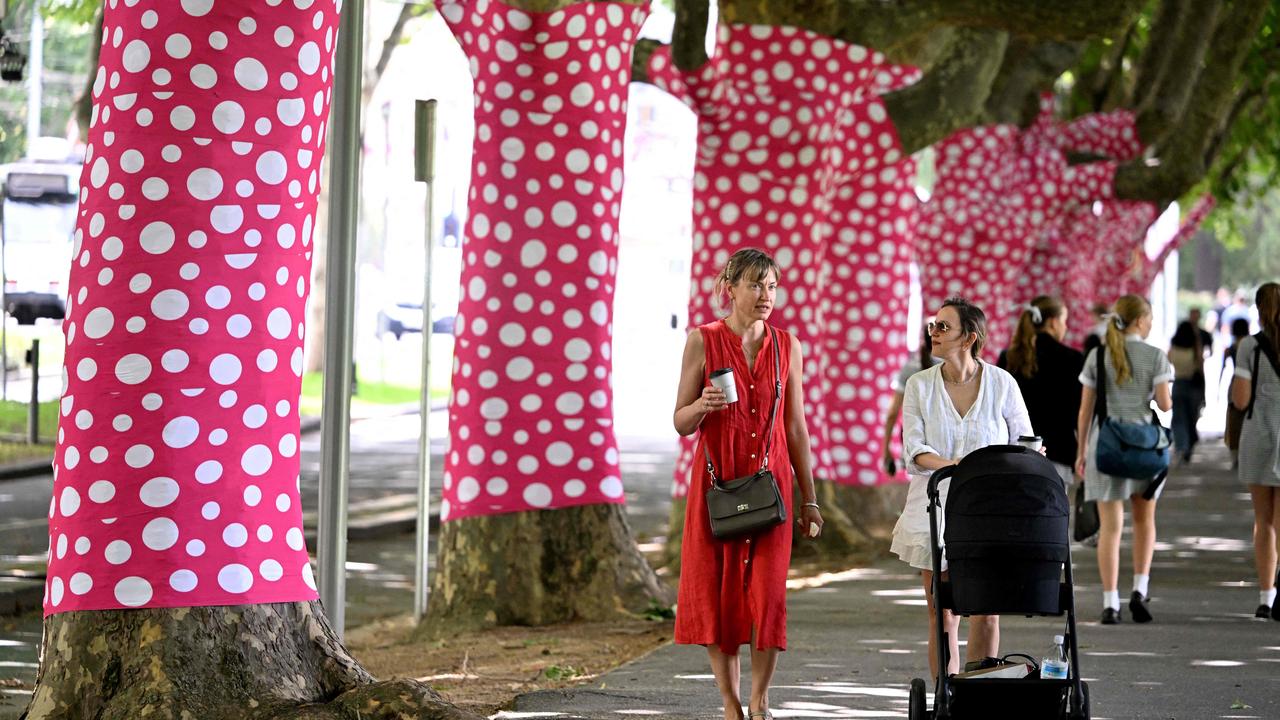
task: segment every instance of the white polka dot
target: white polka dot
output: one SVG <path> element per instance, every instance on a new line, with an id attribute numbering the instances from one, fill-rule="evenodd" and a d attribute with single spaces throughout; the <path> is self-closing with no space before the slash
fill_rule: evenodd
<path id="1" fill-rule="evenodd" d="M 213 6 L 214 0 L 181 0 L 181 6 L 186 13 L 194 17 L 201 17 L 207 14 Z"/>
<path id="2" fill-rule="evenodd" d="M 120 382 L 130 385 L 136 385 L 146 381 L 150 377 L 152 370 L 152 364 L 148 358 L 139 354 L 129 354 L 124 356 L 117 362 L 114 372 Z"/>
<path id="3" fill-rule="evenodd" d="M 243 499 L 245 504 L 250 507 L 255 507 L 261 502 L 262 496 L 261 489 L 255 485 L 248 485 L 243 492 Z"/>
<path id="4" fill-rule="evenodd" d="M 118 603 L 127 607 L 138 607 L 146 605 L 152 599 L 153 593 L 152 587 L 148 581 L 138 576 L 129 576 L 119 581 L 114 588 L 114 595 Z"/>
<path id="5" fill-rule="evenodd" d="M 91 542 L 87 536 L 81 536 L 76 540 L 74 548 L 76 553 L 79 555 L 85 555 L 91 550 Z"/>
<path id="6" fill-rule="evenodd" d="M 205 543 L 198 539 L 194 539 L 187 542 L 185 549 L 188 555 L 195 557 L 199 557 L 203 555 L 206 549 Z"/>
<path id="7" fill-rule="evenodd" d="M 225 352 L 215 357 L 210 365 L 210 377 L 217 383 L 221 385 L 230 385 L 234 383 L 240 378 L 242 370 L 242 364 L 236 356 Z"/>
<path id="8" fill-rule="evenodd" d="M 233 71 L 236 81 L 244 88 L 251 91 L 257 91 L 267 87 L 268 77 L 265 66 L 257 59 L 246 57 L 238 60 Z"/>
<path id="9" fill-rule="evenodd" d="M 146 68 L 151 58 L 150 48 L 144 40 L 136 39 L 127 44 L 122 55 L 121 64 L 125 70 L 131 73 L 140 72 Z"/>
<path id="10" fill-rule="evenodd" d="M 101 307 L 92 309 L 86 316 L 83 328 L 85 335 L 90 339 L 100 339 L 109 333 L 113 327 L 114 323 L 114 316 L 111 311 L 104 307 Z"/>
<path id="11" fill-rule="evenodd" d="M 99 504 L 108 502 L 115 496 L 116 490 L 112 482 L 105 480 L 98 480 L 91 484 L 88 492 L 90 500 Z"/>
<path id="12" fill-rule="evenodd" d="M 149 480 L 140 487 L 139 496 L 142 503 L 150 507 L 157 508 L 168 506 L 176 500 L 179 494 L 179 486 L 172 478 L 164 477 L 157 477 Z"/>
<path id="13" fill-rule="evenodd" d="M 298 57 L 299 67 L 305 74 L 310 75 L 315 73 L 319 67 L 320 61 L 320 54 L 319 47 L 313 42 L 308 41 L 300 47 Z"/>
<path id="14" fill-rule="evenodd" d="M 273 458 L 270 449 L 260 444 L 252 446 L 245 451 L 241 460 L 242 469 L 248 474 L 256 477 L 264 475 L 271 467 Z"/>
<path id="15" fill-rule="evenodd" d="M 179 531 L 177 524 L 170 518 L 161 517 L 150 520 L 144 527 L 142 536 L 144 544 L 150 549 L 159 551 L 166 550 L 173 546 L 178 541 Z"/>
<path id="16" fill-rule="evenodd" d="M 162 254 L 171 249 L 175 241 L 175 234 L 173 228 L 165 222 L 156 221 L 150 223 L 144 227 L 140 234 L 139 239 L 140 244 L 145 251 L 152 254 Z"/>
<path id="17" fill-rule="evenodd" d="M 208 460 L 200 463 L 195 472 L 195 477 L 198 482 L 202 484 L 210 484 L 217 481 L 221 477 L 223 470 L 221 463 L 214 460 Z"/>
<path id="18" fill-rule="evenodd" d="M 114 565 L 119 565 L 128 561 L 132 554 L 132 549 L 128 542 L 118 539 L 110 542 L 105 548 L 104 555 L 105 559 L 110 563 Z"/>
<path id="19" fill-rule="evenodd" d="M 224 528 L 222 535 L 223 542 L 230 547 L 236 548 L 244 546 L 248 539 L 248 532 L 244 525 L 237 523 L 231 523 Z"/>
<path id="20" fill-rule="evenodd" d="M 165 48 L 167 53 L 172 57 L 176 59 L 185 59 L 190 53 L 192 48 L 190 40 L 184 35 L 180 33 L 176 33 L 169 36 L 165 42 Z"/>
<path id="21" fill-rule="evenodd" d="M 276 151 L 269 151 L 262 154 L 256 162 L 256 171 L 259 178 L 267 184 L 275 185 L 283 182 L 287 174 L 288 168 L 287 162 L 282 154 Z"/>
<path id="22" fill-rule="evenodd" d="M 259 569 L 259 574 L 266 580 L 270 582 L 274 582 L 280 579 L 283 574 L 283 570 L 279 562 L 273 559 L 268 559 L 261 562 Z"/>
<path id="23" fill-rule="evenodd" d="M 523 493 L 523 497 L 526 503 L 534 507 L 543 508 L 548 507 L 552 500 L 552 495 L 551 491 L 545 484 L 536 482 L 525 487 Z"/>
<path id="24" fill-rule="evenodd" d="M 246 566 L 239 564 L 229 564 L 221 569 L 218 574 L 218 583 L 225 591 L 238 594 L 246 592 L 252 587 L 253 581 L 252 573 Z"/>
<path id="25" fill-rule="evenodd" d="M 292 327 L 292 321 L 288 311 L 283 308 L 275 308 L 269 314 L 267 320 L 267 328 L 272 337 L 282 340 L 288 337 Z"/>
<path id="26" fill-rule="evenodd" d="M 70 577 L 69 588 L 72 593 L 76 595 L 84 595 L 92 589 L 93 585 L 93 580 L 87 573 L 81 572 L 77 572 Z"/>
<path id="27" fill-rule="evenodd" d="M 156 294 L 151 301 L 151 310 L 160 320 L 176 320 L 184 316 L 189 311 L 189 300 L 183 292 L 175 289 L 167 289 Z"/>
<path id="28" fill-rule="evenodd" d="M 198 580 L 197 576 L 193 571 L 186 569 L 180 569 L 171 574 L 169 581 L 170 585 L 175 591 L 185 593 L 191 591 L 197 586 Z"/>
<path id="29" fill-rule="evenodd" d="M 480 486 L 478 481 L 473 477 L 466 477 L 461 480 L 458 485 L 456 491 L 457 500 L 464 503 L 473 501 L 480 493 Z"/>
<path id="30" fill-rule="evenodd" d="M 623 496 L 623 486 L 620 478 L 613 476 L 609 476 L 600 481 L 600 490 L 606 497 L 615 498 L 619 498 Z"/>
<path id="31" fill-rule="evenodd" d="M 149 446 L 141 444 L 137 444 L 128 448 L 125 453 L 125 460 L 126 464 L 135 469 L 145 467 L 151 463 L 154 458 L 154 452 Z"/>
<path id="32" fill-rule="evenodd" d="M 283 457 L 292 457 L 296 454 L 298 446 L 297 436 L 291 434 L 287 434 L 281 438 L 278 444 L 279 453 Z"/>
<path id="33" fill-rule="evenodd" d="M 286 534 L 286 542 L 290 548 L 296 551 L 301 551 L 304 547 L 304 537 L 302 532 L 298 527 L 293 527 L 288 530 Z"/>

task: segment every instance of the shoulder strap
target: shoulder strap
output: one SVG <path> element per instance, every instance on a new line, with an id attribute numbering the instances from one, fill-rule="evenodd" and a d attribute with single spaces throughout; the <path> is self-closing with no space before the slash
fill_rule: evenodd
<path id="1" fill-rule="evenodd" d="M 770 334 L 775 372 L 774 395 L 774 401 L 771 406 L 765 437 L 761 469 L 767 469 L 773 427 L 777 411 L 781 402 L 782 383 L 780 371 L 780 355 L 778 347 L 778 335 L 772 326 L 766 325 Z M 707 470 L 713 485 L 718 485 L 718 479 L 713 462 L 711 458 L 705 442 L 703 446 Z"/>
<path id="2" fill-rule="evenodd" d="M 1107 348 L 1105 344 L 1095 347 L 1096 359 L 1096 392 L 1095 413 L 1100 426 L 1107 417 L 1106 386 L 1106 379 L 1104 357 Z"/>
<path id="3" fill-rule="evenodd" d="M 1245 418 L 1252 418 L 1259 381 L 1258 372 L 1260 368 L 1260 354 L 1265 354 L 1276 374 L 1280 377 L 1280 364 L 1275 356 L 1270 340 L 1262 331 L 1252 336 L 1255 344 L 1251 365 L 1251 379 L 1249 400 L 1245 410 Z"/>

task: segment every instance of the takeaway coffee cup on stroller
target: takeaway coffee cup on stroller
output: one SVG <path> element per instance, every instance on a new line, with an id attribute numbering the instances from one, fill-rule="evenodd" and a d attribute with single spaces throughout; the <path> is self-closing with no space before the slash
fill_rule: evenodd
<path id="1" fill-rule="evenodd" d="M 1035 435 L 1020 435 L 1017 440 L 1017 444 L 1026 447 L 1031 450 L 1036 452 L 1040 451 L 1043 442 L 1041 436 Z"/>
<path id="2" fill-rule="evenodd" d="M 736 393 L 736 386 L 733 373 L 732 368 L 727 367 L 715 370 L 710 373 L 710 381 L 713 386 L 723 391 L 726 399 L 726 403 L 735 403 L 738 399 Z"/>

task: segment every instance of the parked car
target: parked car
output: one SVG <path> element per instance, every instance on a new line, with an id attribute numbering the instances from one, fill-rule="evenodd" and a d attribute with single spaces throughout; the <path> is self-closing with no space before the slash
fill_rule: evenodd
<path id="1" fill-rule="evenodd" d="M 376 333 L 378 337 L 390 332 L 397 340 L 406 333 L 422 333 L 423 317 L 421 302 L 401 301 L 385 307 L 378 312 Z M 455 314 L 450 314 L 446 316 L 434 318 L 432 322 L 432 334 L 452 334 L 454 330 Z"/>

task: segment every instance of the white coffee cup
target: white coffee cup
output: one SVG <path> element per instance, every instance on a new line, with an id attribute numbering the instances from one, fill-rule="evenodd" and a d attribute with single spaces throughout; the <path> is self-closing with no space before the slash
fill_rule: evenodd
<path id="1" fill-rule="evenodd" d="M 726 367 L 715 370 L 710 373 L 710 381 L 713 386 L 723 391 L 726 399 L 726 403 L 735 403 L 738 399 L 736 393 L 736 385 L 732 368 Z"/>
<path id="2" fill-rule="evenodd" d="M 1037 435 L 1020 435 L 1017 440 L 1017 444 L 1024 446 L 1033 451 L 1038 452 L 1042 446 L 1042 438 Z"/>

